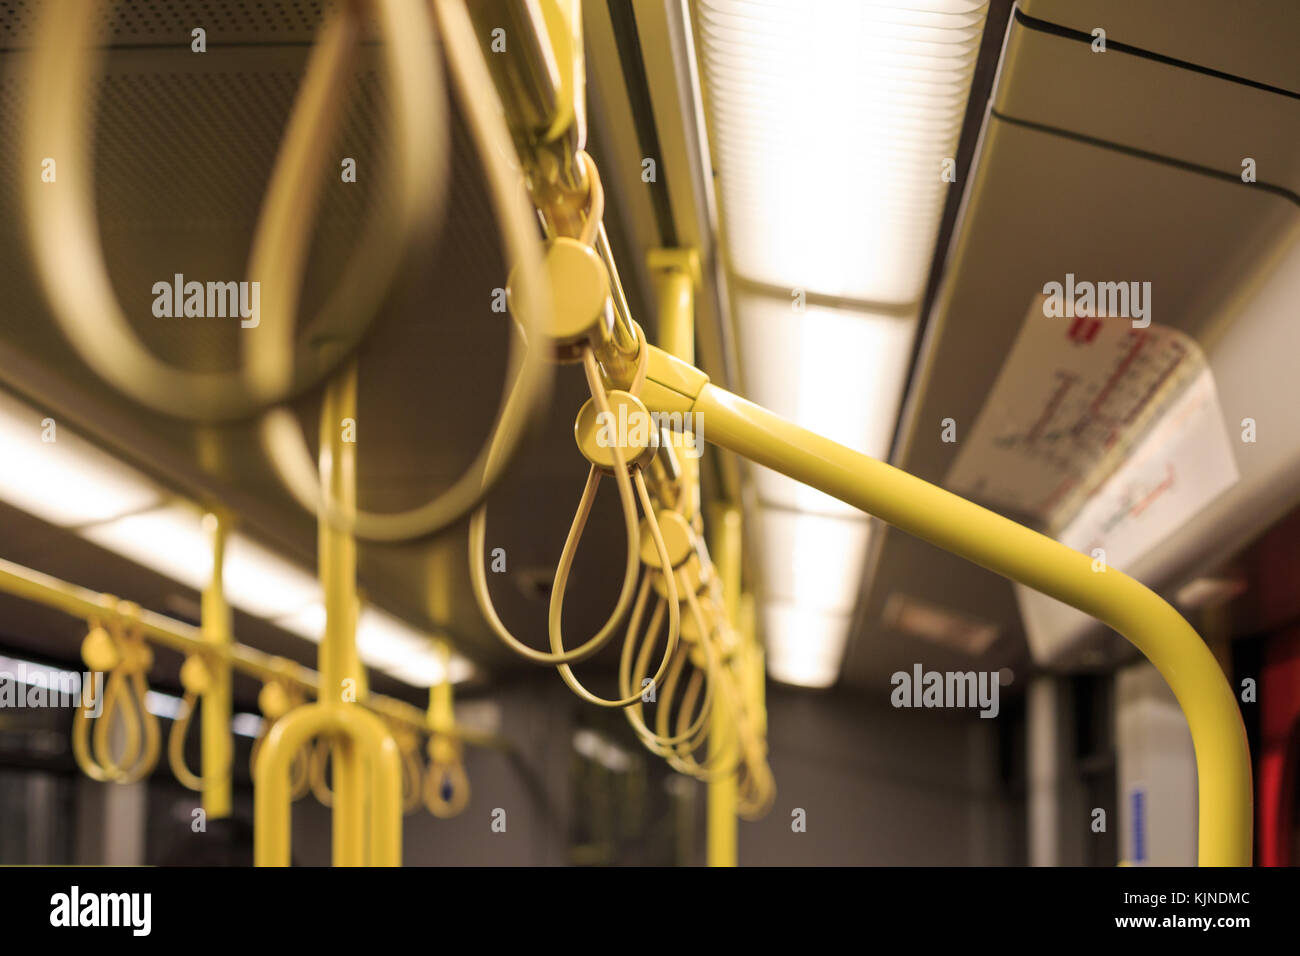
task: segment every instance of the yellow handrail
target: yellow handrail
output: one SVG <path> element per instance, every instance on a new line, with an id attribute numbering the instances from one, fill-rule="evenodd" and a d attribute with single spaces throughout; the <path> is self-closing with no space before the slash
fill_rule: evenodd
<path id="1" fill-rule="evenodd" d="M 1189 723 L 1197 760 L 1199 795 L 1199 864 L 1249 866 L 1252 854 L 1252 791 L 1250 758 L 1244 727 L 1231 689 L 1212 653 L 1194 630 L 1168 603 L 1137 581 L 1112 568 L 1095 572 L 1091 559 L 1054 540 L 892 466 L 846 448 L 709 383 L 703 373 L 653 349 L 646 398 L 652 409 L 694 413 L 705 422 L 707 440 L 835 497 L 935 545 L 1082 610 L 1124 635 L 1158 668 L 1175 695 Z"/>
<path id="2" fill-rule="evenodd" d="M 713 385 L 690 361 L 679 361 L 639 339 L 628 338 L 627 311 L 620 290 L 606 338 L 595 337 L 582 355 L 596 408 L 610 414 L 609 396 L 595 364 L 599 360 L 613 384 L 623 386 L 634 346 L 647 350 L 632 391 L 651 411 L 690 412 L 706 420 L 708 440 L 862 509 L 888 523 L 1099 618 L 1132 641 L 1165 676 L 1188 720 L 1199 767 L 1199 854 L 1202 865 L 1248 865 L 1251 859 L 1251 765 L 1238 703 L 1211 653 L 1190 625 L 1154 592 L 1113 568 L 1096 569 L 1087 556 L 902 471 L 843 447 Z M 229 672 L 231 667 L 316 688 L 320 699 L 276 720 L 258 757 L 257 857 L 259 864 L 288 863 L 292 764 L 309 740 L 327 738 L 335 742 L 335 862 L 396 864 L 400 860 L 401 752 L 381 717 L 367 708 L 365 675 L 356 656 L 354 453 L 337 440 L 337 423 L 330 417 L 355 401 L 354 369 L 339 376 L 331 386 L 324 413 L 320 493 L 311 501 L 320 511 L 321 570 L 329 605 L 319 680 L 230 640 L 228 611 L 219 600 L 219 577 L 202 633 L 186 633 L 180 624 L 120 606 L 106 608 L 100 597 L 0 561 L 0 588 L 77 609 L 124 639 L 112 694 L 131 693 L 142 707 L 145 635 L 190 654 L 199 649 L 218 671 L 205 691 L 203 785 L 207 802 L 218 814 L 229 811 Z M 238 376 L 196 376 L 163 365 L 143 351 L 126 327 L 97 247 L 86 168 L 71 171 L 71 181 L 56 190 L 27 189 L 28 223 L 37 266 L 56 313 L 84 360 L 123 391 L 153 408 L 228 419 L 291 394 L 295 379 L 318 377 L 334 363 L 318 359 L 296 376 L 283 358 L 294 304 L 286 298 L 268 332 L 275 353 Z M 78 130 L 94 60 L 69 71 L 58 41 L 72 35 L 79 47 L 88 37 L 89 19 L 69 13 L 73 34 L 59 33 L 54 17 L 42 29 L 24 140 L 30 157 L 52 152 L 85 159 L 85 137 Z M 380 4 L 397 98 L 407 119 L 396 124 L 402 149 L 397 170 L 406 190 L 421 199 L 403 208 L 402 239 L 437 205 L 426 176 L 431 157 L 442 154 L 415 121 L 420 78 L 429 78 L 429 64 L 418 55 L 428 27 L 395 0 Z M 303 118 L 294 128 L 321 128 L 337 112 L 338 79 L 356 24 L 341 18 L 328 23 L 310 69 Z M 482 83 L 465 82 L 465 76 L 486 77 L 486 66 L 466 55 L 472 33 L 463 3 L 438 0 L 434 7 L 480 143 L 489 140 Z M 740 710 L 754 700 L 752 657 L 740 663 L 742 687 L 729 660 L 707 657 L 709 674 L 721 673 L 715 723 L 730 709 L 736 719 L 725 728 L 744 752 L 746 773 L 762 773 L 753 727 L 741 734 Z M 420 521 L 398 519 L 377 538 L 428 530 L 483 498 L 497 457 L 484 448 L 481 461 Z M 108 720 L 94 728 L 94 762 L 103 779 L 131 779 L 157 757 L 156 722 L 127 728 L 127 746 L 119 767 L 107 746 Z M 738 762 L 724 759 L 729 740 L 712 735 L 706 768 L 689 756 L 699 738 L 681 728 L 689 720 L 700 683 L 693 678 L 678 717 L 678 735 L 690 738 L 672 757 L 720 785 Z M 583 690 L 568 666 L 556 608 L 562 603 L 564 573 L 551 612 L 551 662 L 583 699 L 607 706 L 629 706 L 635 715 L 637 694 L 606 702 Z M 286 261 L 294 275 L 298 241 L 270 227 L 254 263 Z M 662 560 L 671 634 L 656 683 L 673 661 L 678 634 L 677 574 Z M 593 190 L 581 241 L 596 248 L 614 274 Z M 710 628 L 694 587 L 684 596 L 705 655 L 715 655 Z M 523 421 L 503 406 L 492 446 L 513 447 Z M 667 555 L 644 477 L 633 475 L 660 559 Z M 629 469 L 618 444 L 611 450 L 625 505 L 630 500 Z M 502 211 L 509 191 L 502 165 L 485 158 Z M 109 321 L 112 348 L 101 349 L 88 316 Z M 316 173 L 285 158 L 291 185 L 311 181 Z M 500 215 L 515 246 L 526 250 L 518 216 Z M 65 255 L 69 235 L 82 281 L 68 285 Z M 288 188 L 274 182 L 267 203 L 289 210 Z M 365 269 L 357 283 L 372 294 L 387 286 L 390 270 L 370 283 Z M 373 710 L 399 720 L 400 703 L 374 699 Z M 528 388 L 543 380 L 536 364 L 520 363 Z M 557 199 L 547 221 L 554 232 L 567 210 Z M 280 216 L 284 228 L 302 237 L 296 216 Z M 84 721 L 77 758 L 90 760 Z M 531 297 L 547 300 L 536 283 L 523 284 Z M 721 835 L 717 858 L 735 857 Z M 757 793 L 771 795 L 767 780 L 751 781 Z M 667 714 L 652 738 L 665 739 Z M 128 375 L 127 368 L 146 368 L 158 374 Z M 435 740 L 458 740 L 457 733 L 445 730 Z M 735 789 L 718 806 L 735 806 Z M 354 697 L 338 697 L 350 681 Z M 366 320 L 374 308 L 356 310 Z"/>
<path id="3" fill-rule="evenodd" d="M 285 658 L 274 656 L 244 644 L 233 643 L 226 649 L 208 649 L 199 628 L 154 612 L 123 604 L 110 597 L 0 558 L 0 591 L 56 609 L 77 618 L 100 621 L 106 626 L 115 623 L 136 626 L 146 639 L 185 655 L 204 651 L 210 659 L 227 660 L 233 670 L 265 682 L 283 681 L 307 694 L 316 694 L 320 685 L 319 675 L 312 669 Z M 365 705 L 377 715 L 423 732 L 427 730 L 427 716 L 424 709 L 398 699 L 372 694 Z M 514 745 L 505 737 L 459 725 L 444 732 L 469 745 L 501 751 L 511 751 Z"/>

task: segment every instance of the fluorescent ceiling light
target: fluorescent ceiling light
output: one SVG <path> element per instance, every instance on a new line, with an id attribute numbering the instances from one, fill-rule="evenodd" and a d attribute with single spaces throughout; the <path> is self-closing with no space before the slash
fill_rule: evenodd
<path id="1" fill-rule="evenodd" d="M 323 637 L 326 620 L 326 612 L 322 602 L 317 601 L 285 616 L 271 619 L 273 624 L 314 643 L 319 643 Z"/>
<path id="2" fill-rule="evenodd" d="M 471 678 L 474 673 L 473 663 L 458 654 L 453 654 L 449 663 L 444 663 L 443 657 L 430 647 L 420 656 L 409 658 L 394 666 L 382 668 L 383 672 L 408 684 L 419 687 L 429 687 L 449 680 L 454 684 L 461 683 Z"/>
<path id="3" fill-rule="evenodd" d="M 768 671 L 773 679 L 784 683 L 814 688 L 824 688 L 833 685 L 838 677 L 852 620 L 848 614 L 823 612 L 797 604 L 777 602 L 764 602 L 763 613 Z"/>
<path id="4" fill-rule="evenodd" d="M 473 676 L 473 664 L 454 652 L 447 660 L 431 635 L 416 630 L 397 618 L 377 608 L 368 607 L 363 609 L 358 619 L 357 638 L 358 651 L 362 662 L 409 684 L 426 687 L 449 680 L 456 684 Z"/>
<path id="5" fill-rule="evenodd" d="M 882 624 L 919 638 L 974 656 L 982 655 L 996 640 L 999 632 L 996 625 L 974 619 L 931 603 L 894 592 L 888 599 L 882 613 Z"/>
<path id="6" fill-rule="evenodd" d="M 737 326 L 742 373 L 748 397 L 789 420 L 873 458 L 887 458 L 904 390 L 921 302 L 945 202 L 954 187 L 944 168 L 953 165 L 988 6 L 975 0 L 695 0 L 692 27 L 700 66 L 712 167 L 717 171 L 722 238 Z M 849 505 L 760 468 L 755 481 L 765 511 L 761 543 L 769 669 L 775 679 L 810 686 L 829 686 L 837 677 L 863 572 L 870 526 Z"/>
<path id="7" fill-rule="evenodd" d="M 0 656 L 0 682 L 15 681 L 26 686 L 36 686 L 60 694 L 66 689 L 71 691 L 71 699 L 65 704 L 50 704 L 50 706 L 79 706 L 82 690 L 82 673 L 22 659 Z M 181 714 L 182 698 L 149 689 L 145 698 L 145 708 L 155 716 L 173 720 Z M 257 715 L 242 712 L 232 714 L 232 733 L 255 738 L 258 734 L 262 721 Z M 96 692 L 102 692 L 102 688 L 97 688 Z M 55 699 L 47 696 L 47 701 Z"/>
<path id="8" fill-rule="evenodd" d="M 368 606 L 359 614 L 357 635 L 358 653 L 364 663 L 412 686 L 428 687 L 450 678 L 452 684 L 469 680 L 474 674 L 474 664 L 460 655 L 453 652 L 449 665 L 445 664 L 430 636 L 415 629 L 390 614 Z M 323 637 L 327 616 L 323 604 L 316 601 L 291 614 L 272 620 L 275 625 L 316 643 Z"/>
<path id="9" fill-rule="evenodd" d="M 23 659 L 0 656 L 0 685 L 11 682 L 25 686 L 42 688 L 49 692 L 46 698 L 47 702 L 67 698 L 69 706 L 81 697 L 83 689 L 83 673 L 64 669 Z"/>
<path id="10" fill-rule="evenodd" d="M 62 427 L 50 432 L 39 412 L 0 392 L 0 445 L 5 457 L 0 463 L 0 499 L 51 523 L 75 529 L 82 538 L 199 592 L 211 580 L 212 556 L 201 509 L 178 499 L 169 500 L 163 490 L 138 472 Z M 314 642 L 320 642 L 326 620 L 318 582 L 310 572 L 235 531 L 228 536 L 223 567 L 223 586 L 230 605 Z M 471 662 L 455 654 L 448 665 L 436 654 L 428 637 L 383 611 L 367 607 L 358 620 L 358 650 L 363 662 L 419 687 L 442 681 L 449 672 L 451 681 L 464 681 L 474 674 Z"/>
<path id="11" fill-rule="evenodd" d="M 737 275 L 772 286 L 878 303 L 913 303 L 920 299 L 950 183 L 941 177 L 943 161 L 954 158 L 984 25 L 987 3 L 959 0 L 698 0 L 695 26 L 729 265 Z"/>
<path id="12" fill-rule="evenodd" d="M 182 698 L 149 689 L 146 693 L 145 700 L 146 710 L 155 716 L 171 720 L 177 719 L 182 713 Z"/>
<path id="13" fill-rule="evenodd" d="M 0 449 L 4 450 L 0 466 L 0 499 L 49 523 L 65 527 L 85 525 L 110 519 L 157 504 L 163 497 L 162 491 L 145 477 L 24 404 L 0 392 Z"/>
<path id="14" fill-rule="evenodd" d="M 180 501 L 85 528 L 80 532 L 82 537 L 201 592 L 210 579 L 212 566 L 211 546 L 203 525 L 203 511 Z M 228 536 L 223 565 L 223 586 L 229 604 L 255 616 L 274 620 L 308 611 L 311 605 L 320 601 L 320 589 L 313 575 L 236 531 Z"/>
<path id="15" fill-rule="evenodd" d="M 297 565 L 291 563 L 242 535 L 236 533 L 229 535 L 223 567 L 223 585 L 230 601 L 247 612 L 260 617 L 273 618 L 292 613 L 320 600 L 321 590 L 315 577 Z"/>
<path id="16" fill-rule="evenodd" d="M 765 593 L 775 600 L 798 603 L 813 609 L 843 613 L 851 612 L 860 590 L 871 526 L 867 517 L 837 518 L 766 507 L 759 510 L 758 532 L 760 544 L 759 553 Z"/>
<path id="17" fill-rule="evenodd" d="M 211 547 L 203 526 L 203 511 L 186 503 L 175 503 L 85 528 L 81 532 L 82 537 L 201 592 L 211 577 Z M 300 611 L 319 598 L 320 590 L 314 577 L 303 569 L 238 533 L 229 535 L 223 567 L 223 588 L 231 605 L 257 617 L 276 618 Z"/>
<path id="18" fill-rule="evenodd" d="M 795 313 L 789 301 L 742 293 L 735 296 L 741 356 L 749 394 L 761 405 L 855 450 L 883 459 L 888 454 L 915 332 L 913 318 L 810 305 Z M 767 623 L 789 632 L 795 622 L 810 635 L 798 642 L 767 632 L 769 669 L 775 679 L 808 686 L 829 686 L 835 679 L 849 630 L 849 616 L 861 591 L 870 532 L 869 519 L 849 505 L 771 471 L 758 468 L 755 479 L 762 508 L 759 530 L 764 596 L 784 608 L 765 617 Z"/>
<path id="19" fill-rule="evenodd" d="M 397 665 L 381 668 L 384 673 L 414 686 L 429 687 L 442 683 L 447 679 L 448 667 L 438 655 L 430 653 L 409 655 Z"/>
<path id="20" fill-rule="evenodd" d="M 228 600 L 231 605 L 318 644 L 325 629 L 325 613 L 317 583 L 308 573 L 247 538 L 232 533 L 227 550 L 223 576 Z M 190 587 L 201 590 L 211 573 L 211 551 L 202 528 L 202 513 L 196 508 L 178 503 L 83 529 L 82 535 L 89 540 Z M 437 655 L 431 638 L 379 608 L 365 607 L 358 616 L 357 643 L 360 661 L 417 687 L 441 682 L 448 669 Z M 454 654 L 450 667 L 451 681 L 458 682 L 472 677 L 473 667 L 469 661 Z"/>
<path id="21" fill-rule="evenodd" d="M 390 614 L 372 607 L 366 607 L 361 612 L 358 619 L 356 637 L 358 652 L 363 662 L 368 665 L 384 669 L 401 665 L 403 661 L 418 659 L 432 648 L 430 638 L 417 632 Z"/>
<path id="22" fill-rule="evenodd" d="M 740 292 L 732 298 L 738 319 L 740 356 L 749 398 L 778 414 L 854 450 L 882 459 L 889 453 L 916 329 L 915 318 L 808 305 L 802 313 L 793 310 L 791 301 Z M 758 472 L 758 489 L 761 500 L 784 507 L 831 514 L 861 514 L 854 508 L 811 488 L 764 469 Z"/>
<path id="23" fill-rule="evenodd" d="M 86 528 L 81 533 L 83 538 L 196 590 L 202 590 L 211 575 L 211 550 L 201 524 L 202 514 L 198 509 L 178 503 L 168 505 Z"/>

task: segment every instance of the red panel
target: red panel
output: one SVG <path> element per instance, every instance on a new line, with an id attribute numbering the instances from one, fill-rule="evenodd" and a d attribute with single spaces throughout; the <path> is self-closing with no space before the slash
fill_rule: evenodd
<path id="1" fill-rule="evenodd" d="M 1297 775 L 1297 757 L 1300 753 L 1300 627 L 1292 627 L 1270 638 L 1265 649 L 1264 665 L 1259 684 L 1261 751 L 1257 767 L 1256 814 L 1259 838 L 1259 864 L 1263 866 L 1290 866 L 1295 823 L 1293 813 Z"/>

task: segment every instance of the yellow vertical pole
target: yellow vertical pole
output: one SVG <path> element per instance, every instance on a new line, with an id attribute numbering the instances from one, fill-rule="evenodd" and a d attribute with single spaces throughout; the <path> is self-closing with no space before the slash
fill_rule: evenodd
<path id="1" fill-rule="evenodd" d="M 694 250 L 668 249 L 651 250 L 647 258 L 649 269 L 653 273 L 658 301 L 658 331 L 662 349 L 690 364 L 694 365 L 694 291 L 699 275 L 698 259 Z"/>
<path id="2" fill-rule="evenodd" d="M 224 594 L 223 579 L 224 552 L 227 532 L 227 521 L 220 513 L 212 512 L 204 515 L 203 525 L 212 553 L 211 575 L 201 594 L 201 634 L 205 643 L 218 652 L 207 656 L 210 684 L 203 694 L 201 713 L 201 769 L 203 810 L 208 820 L 229 817 L 231 813 L 231 773 L 233 757 L 232 730 L 232 674 L 229 653 L 233 640 L 230 608 Z"/>
<path id="3" fill-rule="evenodd" d="M 322 514 L 318 521 L 318 557 L 326 611 L 326 626 L 320 649 L 321 703 L 329 704 L 364 700 L 364 688 L 355 637 L 358 602 L 355 583 L 356 545 L 352 534 L 334 527 Z M 320 428 L 320 466 L 322 491 L 331 498 L 342 515 L 354 515 L 356 498 L 356 442 L 343 440 L 349 421 L 356 422 L 356 367 L 350 363 L 328 386 L 323 404 Z"/>
<path id="4" fill-rule="evenodd" d="M 695 359 L 694 294 L 699 278 L 698 257 L 693 250 L 663 249 L 651 251 L 647 262 L 654 277 L 658 302 L 658 329 L 661 349 L 693 366 Z M 706 861 L 709 866 L 734 867 L 737 861 L 737 780 L 735 772 L 713 776 L 708 784 Z M 735 623 L 740 593 L 740 512 L 733 507 L 720 507 L 712 517 L 714 540 L 710 548 L 723 579 L 729 622 Z M 719 694 L 715 696 L 710 718 L 709 759 L 713 766 L 734 762 L 737 743 L 733 717 Z M 690 518 L 700 510 L 699 456 L 678 454 L 687 500 L 681 503 L 682 514 Z M 672 436 L 680 451 L 683 447 L 681 436 Z"/>
<path id="5" fill-rule="evenodd" d="M 708 787 L 707 821 L 707 864 L 712 867 L 733 867 L 737 865 L 737 821 L 738 787 L 737 775 L 734 771 L 711 778 Z M 710 550 L 720 577 L 729 626 L 737 627 L 740 611 L 741 571 L 741 513 L 733 504 L 716 507 L 711 516 L 712 539 Z M 727 705 L 725 694 L 714 698 L 709 739 L 710 763 L 716 766 L 736 763 L 738 744 L 735 721 L 737 717 Z M 734 666 L 730 659 L 721 665 L 726 669 Z"/>
<path id="6" fill-rule="evenodd" d="M 440 681 L 431 685 L 428 714 L 428 727 L 434 734 L 446 734 L 454 731 L 455 725 L 453 691 L 449 672 L 451 655 L 449 645 L 441 639 L 435 639 L 434 643 L 439 659 L 443 662 L 444 674 Z"/>
<path id="7" fill-rule="evenodd" d="M 753 715 L 755 730 L 759 739 L 766 739 L 767 719 L 765 697 L 766 668 L 764 650 L 757 640 L 755 599 L 753 593 L 744 593 L 739 602 L 736 624 L 741 641 L 741 674 L 744 699 L 749 713 Z"/>
<path id="8" fill-rule="evenodd" d="M 325 630 L 319 652 L 320 687 L 319 703 L 326 708 L 352 707 L 364 699 L 365 687 L 355 639 L 358 608 L 355 577 L 356 545 L 352 533 L 337 528 L 327 519 L 327 509 L 322 508 L 318 523 L 318 559 L 326 612 Z M 327 386 L 320 422 L 320 461 L 321 488 L 343 516 L 354 514 L 356 503 L 356 443 L 344 440 L 344 429 L 356 418 L 356 366 L 350 362 Z M 365 858 L 365 767 L 352 737 L 338 734 L 333 736 L 332 772 L 334 796 L 332 857 L 335 866 L 363 865 Z"/>
<path id="9" fill-rule="evenodd" d="M 694 250 L 656 249 L 648 254 L 648 264 L 654 279 L 658 303 L 658 330 L 661 349 L 693 366 L 695 359 L 694 292 L 699 276 L 698 258 Z M 682 471 L 682 485 L 688 499 L 679 506 L 683 516 L 691 520 L 699 509 L 699 462 L 697 456 L 681 454 L 683 437 L 674 433 L 672 437 Z"/>

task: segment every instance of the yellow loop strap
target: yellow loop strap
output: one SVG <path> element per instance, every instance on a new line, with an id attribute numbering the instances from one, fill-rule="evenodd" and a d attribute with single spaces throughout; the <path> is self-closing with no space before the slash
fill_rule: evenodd
<path id="1" fill-rule="evenodd" d="M 518 290 L 530 300 L 524 312 L 533 323 L 511 339 L 510 361 L 494 426 L 471 466 L 448 489 L 426 504 L 400 513 L 382 514 L 340 508 L 320 487 L 318 472 L 295 416 L 286 409 L 275 409 L 262 420 L 262 444 L 284 485 L 306 510 L 324 517 L 331 526 L 365 540 L 396 541 L 429 536 L 477 508 L 502 474 L 534 414 L 545 405 L 554 369 L 539 344 L 549 323 L 550 297 L 534 222 L 521 183 L 504 158 L 512 153 L 511 140 L 463 3 L 437 2 L 434 6 L 449 63 L 487 179 L 508 261 L 526 274 Z M 418 112 L 443 97 L 437 78 L 423 79 L 438 48 L 427 31 L 422 5 L 412 0 L 387 0 L 380 7 L 388 27 L 402 36 L 387 36 L 388 46 L 403 45 L 405 69 L 420 73 L 414 88 L 417 99 L 408 104 Z M 403 150 L 403 169 L 422 180 L 438 175 L 418 150 Z M 394 259 L 391 245 L 383 247 L 385 257 Z"/>
<path id="2" fill-rule="evenodd" d="M 184 751 L 185 740 L 198 697 L 194 692 L 186 691 L 182 699 L 181 712 L 173 722 L 168 738 L 168 760 L 174 775 L 181 785 L 193 791 L 201 791 L 204 783 L 202 777 L 193 773 L 186 763 Z"/>
<path id="3" fill-rule="evenodd" d="M 276 722 L 306 702 L 306 698 L 300 687 L 288 680 L 276 678 L 266 682 L 259 697 L 259 704 L 264 712 L 258 735 L 252 745 L 250 755 L 250 774 L 256 786 L 258 777 L 258 758 L 265 740 Z M 310 764 L 308 747 L 304 746 L 296 753 L 290 764 L 290 798 L 295 801 L 302 798 L 310 789 Z"/>
<path id="4" fill-rule="evenodd" d="M 53 316 L 83 360 L 105 380 L 135 400 L 165 415 L 216 422 L 246 417 L 321 380 L 356 346 L 386 292 L 400 258 L 392 253 L 437 210 L 445 177 L 429 174 L 447 161 L 445 138 L 432 134 L 427 111 L 440 108 L 437 72 L 431 68 L 426 11 L 406 0 L 387 0 L 379 4 L 394 107 L 393 126 L 400 153 L 390 217 L 384 205 L 376 205 L 354 257 L 329 303 L 310 325 L 309 337 L 335 343 L 309 353 L 299 365 L 252 389 L 248 380 L 260 355 L 274 366 L 291 347 L 298 282 L 309 242 L 310 217 L 302 215 L 303 206 L 311 206 L 327 162 L 327 144 L 342 117 L 343 93 L 351 55 L 360 43 L 358 4 L 348 4 L 325 21 L 311 55 L 267 193 L 254 244 L 254 282 L 269 276 L 268 291 L 285 298 L 271 301 L 265 325 L 250 333 L 260 338 L 242 372 L 191 372 L 159 360 L 138 340 L 115 294 L 99 242 L 88 132 L 93 126 L 89 92 L 101 55 L 93 43 L 98 14 L 81 0 L 50 0 L 44 7 L 32 56 L 22 142 L 27 157 L 60 156 L 60 180 L 56 190 L 39 183 L 22 191 L 29 244 Z"/>
<path id="5" fill-rule="evenodd" d="M 333 807 L 333 795 L 327 777 L 327 772 L 332 747 L 332 743 L 328 737 L 318 737 L 310 747 L 309 753 L 310 783 L 311 792 L 324 807 Z"/>
<path id="6" fill-rule="evenodd" d="M 425 805 L 431 814 L 439 818 L 451 818 L 463 811 L 470 797 L 470 784 L 463 765 L 463 758 L 459 743 L 451 738 L 439 735 L 430 738 L 428 749 L 430 762 L 424 778 L 423 796 Z"/>
<path id="7" fill-rule="evenodd" d="M 605 204 L 605 196 L 600 176 L 595 163 L 586 151 L 582 150 L 577 155 L 585 168 L 589 185 L 587 209 L 579 240 L 589 246 L 594 246 L 598 238 L 599 231 L 603 223 L 603 215 Z"/>
<path id="8" fill-rule="evenodd" d="M 626 485 L 634 481 L 661 564 L 671 568 L 671 561 L 642 476 L 639 471 L 630 479 L 620 443 L 614 442 L 611 447 L 615 462 L 615 477 L 622 495 L 626 490 Z M 676 586 L 672 574 L 665 577 L 669 611 L 669 635 L 663 658 L 652 680 L 655 687 L 662 681 L 677 648 L 680 632 L 680 613 L 677 604 Z M 594 695 L 581 684 L 567 664 L 559 664 L 557 669 L 564 682 L 584 701 L 601 707 L 618 708 L 633 706 L 640 702 L 643 693 L 637 691 L 620 698 L 609 700 Z M 562 653 L 563 643 L 560 621 L 565 587 L 569 568 L 563 565 L 558 569 L 551 597 L 550 636 L 552 652 Z M 594 354 L 588 348 L 583 355 L 583 363 L 592 395 L 601 413 L 609 416 L 610 408 L 604 385 Z M 634 539 L 639 544 L 639 522 Z M 635 519 L 635 511 L 628 513 L 628 518 Z"/>
<path id="9" fill-rule="evenodd" d="M 699 733 L 708 717 L 712 691 L 711 680 L 705 707 L 693 725 L 670 736 L 664 724 L 674 698 L 681 672 L 689 652 L 685 646 L 679 646 L 662 688 L 656 686 L 657 731 L 649 729 L 641 713 L 644 700 L 644 686 L 641 701 L 625 710 L 628 720 L 647 749 L 659 756 L 666 757 L 673 753 L 675 747 L 688 741 Z M 659 598 L 644 636 L 638 646 L 635 627 L 630 627 L 620 660 L 620 692 L 627 694 L 644 682 L 649 660 L 663 620 L 666 603 L 665 599 Z M 641 595 L 647 595 L 651 578 L 655 572 L 647 571 Z M 633 649 L 639 646 L 640 651 L 636 656 L 635 669 L 632 665 Z"/>
<path id="10" fill-rule="evenodd" d="M 598 489 L 601 473 L 595 466 L 591 467 L 557 567 L 550 604 L 552 649 L 550 653 L 530 647 L 513 635 L 500 619 L 491 596 L 486 577 L 486 505 L 478 509 L 471 518 L 469 534 L 470 573 L 473 592 L 481 612 L 498 638 L 518 654 L 536 663 L 558 665 L 580 662 L 598 652 L 616 632 L 631 603 L 639 567 L 640 527 L 636 506 L 621 449 L 613 448 L 618 467 L 615 475 L 624 517 L 626 550 L 623 582 L 613 611 L 595 635 L 574 649 L 564 650 L 562 636 L 557 649 L 554 635 L 559 632 L 559 620 L 569 573 Z"/>
<path id="11" fill-rule="evenodd" d="M 83 656 L 115 660 L 116 664 L 106 677 L 99 717 L 92 719 L 83 705 L 74 712 L 72 741 L 74 757 L 82 770 L 94 780 L 128 783 L 142 778 L 154 769 L 159 756 L 161 739 L 157 718 L 148 710 L 146 673 L 152 662 L 152 654 L 135 623 L 123 624 L 115 617 L 106 630 L 98 620 L 92 620 L 88 641 L 107 635 L 110 647 L 99 647 L 95 652 L 83 648 Z M 118 605 L 119 613 L 129 618 L 139 612 L 136 605 L 123 602 Z M 122 735 L 120 752 L 114 753 L 114 732 Z"/>
<path id="12" fill-rule="evenodd" d="M 400 751 L 402 760 L 402 802 L 403 812 L 408 814 L 414 811 L 420 806 L 422 799 L 422 780 L 424 768 L 419 753 L 419 737 L 407 728 L 390 724 L 389 729 Z"/>

